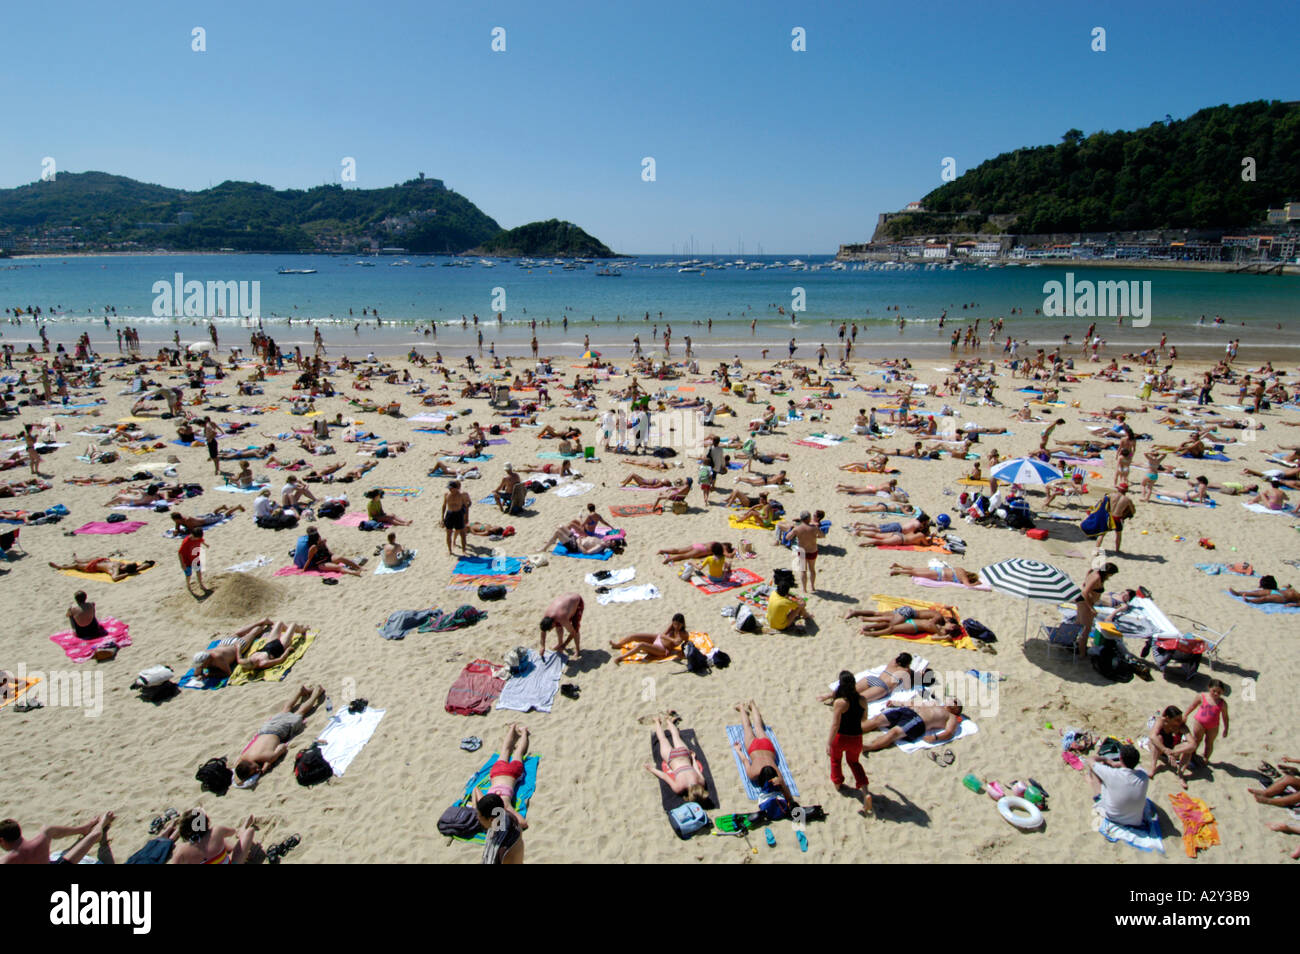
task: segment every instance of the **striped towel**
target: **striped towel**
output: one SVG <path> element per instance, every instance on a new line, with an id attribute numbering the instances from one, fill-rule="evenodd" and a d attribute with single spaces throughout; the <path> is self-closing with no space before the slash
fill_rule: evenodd
<path id="1" fill-rule="evenodd" d="M 764 729 L 775 750 L 779 770 L 792 796 L 797 799 L 801 797 L 790 768 L 774 731 L 771 727 L 765 725 Z M 760 801 L 766 797 L 749 778 L 739 754 L 733 746 L 732 755 L 748 797 L 752 801 Z M 744 743 L 744 735 L 742 726 L 738 724 L 726 725 L 727 736 L 731 743 Z"/>

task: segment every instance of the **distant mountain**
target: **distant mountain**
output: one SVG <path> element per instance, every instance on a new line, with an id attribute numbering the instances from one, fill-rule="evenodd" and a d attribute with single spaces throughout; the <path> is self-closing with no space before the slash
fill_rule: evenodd
<path id="1" fill-rule="evenodd" d="M 568 222 L 551 219 L 546 221 L 531 223 L 500 233 L 473 251 L 477 254 L 507 256 L 567 256 L 614 258 L 615 252 L 577 226 Z"/>
<path id="2" fill-rule="evenodd" d="M 59 173 L 54 179 L 0 191 L 0 233 L 9 232 L 16 246 L 42 248 L 163 248 L 171 250 L 312 251 L 355 253 L 371 246 L 400 247 L 412 253 L 459 253 L 483 246 L 508 233 L 467 198 L 445 187 L 441 180 L 420 177 L 392 187 L 363 190 L 331 185 L 304 190 L 279 190 L 257 183 L 228 181 L 193 193 L 99 172 Z M 570 226 L 574 247 L 554 254 L 585 254 L 589 246 L 605 247 L 580 229 Z"/>
<path id="3" fill-rule="evenodd" d="M 1075 128 L 1065 133 L 1060 144 L 1022 148 L 986 161 L 923 197 L 924 212 L 891 215 L 885 229 L 890 237 L 941 232 L 1040 233 L 1097 232 L 1168 228 L 1215 228 L 1263 223 L 1268 208 L 1300 196 L 1300 103 L 1258 101 L 1232 106 L 1224 105 L 1203 109 L 1186 119 L 1158 121 L 1134 132 L 1096 132 L 1087 136 Z M 1254 159 L 1254 180 L 1243 180 L 1243 159 Z"/>

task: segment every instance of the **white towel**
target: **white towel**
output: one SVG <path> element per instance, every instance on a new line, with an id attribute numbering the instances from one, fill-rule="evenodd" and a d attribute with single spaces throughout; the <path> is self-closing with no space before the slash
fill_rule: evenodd
<path id="1" fill-rule="evenodd" d="M 409 556 L 406 560 L 395 567 L 391 567 L 386 565 L 380 560 L 374 571 L 375 575 L 386 574 L 401 573 L 410 567 L 415 557 L 418 553 L 418 550 L 411 550 Z"/>
<path id="2" fill-rule="evenodd" d="M 264 555 L 259 555 L 257 558 L 234 565 L 227 568 L 228 572 L 246 572 L 257 568 L 263 566 L 269 565 L 271 561 Z"/>
<path id="3" fill-rule="evenodd" d="M 615 586 L 629 582 L 635 577 L 635 566 L 611 571 L 608 576 L 598 579 L 594 573 L 586 574 L 585 581 L 591 586 Z"/>
<path id="4" fill-rule="evenodd" d="M 321 747 L 322 754 L 337 776 L 342 776 L 347 768 L 367 743 L 387 710 L 368 707 L 360 713 L 354 713 L 344 710 L 334 715 L 326 725 L 318 737 L 324 743 Z"/>
<path id="5" fill-rule="evenodd" d="M 1294 511 L 1289 508 L 1281 510 L 1272 510 L 1262 504 L 1248 503 L 1243 502 L 1242 505 L 1245 509 L 1258 513 L 1270 515 L 1280 515 L 1295 516 Z"/>
<path id="6" fill-rule="evenodd" d="M 573 482 L 559 485 L 554 490 L 555 496 L 560 497 L 571 497 L 581 495 L 594 489 L 594 484 L 583 482 Z"/>
<path id="7" fill-rule="evenodd" d="M 642 584 L 623 587 L 598 595 L 597 602 L 601 605 L 607 605 L 611 603 L 625 603 L 659 598 L 662 593 L 652 584 Z"/>
<path id="8" fill-rule="evenodd" d="M 926 738 L 913 742 L 898 742 L 895 747 L 908 752 L 915 752 L 927 748 L 932 748 L 950 744 L 978 733 L 978 726 L 969 716 L 962 716 L 956 734 L 946 742 L 931 741 Z M 868 707 L 868 717 L 873 718 L 881 714 L 888 708 L 896 708 L 907 703 L 919 694 L 919 690 L 897 690 L 884 700 L 873 701 Z"/>

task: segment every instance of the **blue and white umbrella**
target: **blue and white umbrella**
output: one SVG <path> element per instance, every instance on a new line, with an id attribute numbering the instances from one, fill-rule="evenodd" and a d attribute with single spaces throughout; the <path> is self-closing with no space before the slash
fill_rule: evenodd
<path id="1" fill-rule="evenodd" d="M 987 474 L 1001 482 L 1021 485 L 1046 484 L 1063 478 L 1063 472 L 1035 458 L 1019 458 L 1003 462 Z"/>

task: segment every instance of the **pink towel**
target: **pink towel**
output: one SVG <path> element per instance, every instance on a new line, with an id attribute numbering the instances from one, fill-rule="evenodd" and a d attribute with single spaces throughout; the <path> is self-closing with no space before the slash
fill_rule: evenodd
<path id="1" fill-rule="evenodd" d="M 303 575 L 337 579 L 344 575 L 336 572 L 327 572 L 315 570 L 304 570 L 300 569 L 295 566 L 287 566 L 277 570 L 273 575 L 278 577 L 280 576 Z"/>
<path id="2" fill-rule="evenodd" d="M 1085 767 L 1081 759 L 1073 751 L 1063 751 L 1062 758 L 1065 763 L 1071 767 L 1079 771 L 1083 771 Z"/>
<path id="3" fill-rule="evenodd" d="M 112 617 L 103 617 L 99 621 L 106 635 L 93 639 L 83 639 L 77 636 L 71 630 L 54 634 L 49 638 L 60 646 L 71 660 L 78 663 L 90 660 L 97 648 L 111 641 L 122 647 L 131 645 L 128 625 Z"/>
<path id="4" fill-rule="evenodd" d="M 335 525 L 346 527 L 359 527 L 361 523 L 369 518 L 363 510 L 362 512 L 354 512 L 345 514 L 334 521 Z"/>
<path id="5" fill-rule="evenodd" d="M 911 582 L 920 586 L 935 588 L 942 587 L 958 587 L 975 590 L 990 591 L 992 588 L 984 584 L 968 587 L 956 582 L 950 581 L 935 581 L 927 578 L 911 577 Z"/>
<path id="6" fill-rule="evenodd" d="M 111 534 L 132 533 L 147 525 L 146 522 L 138 521 L 104 522 L 92 521 L 74 530 L 75 534 Z"/>

